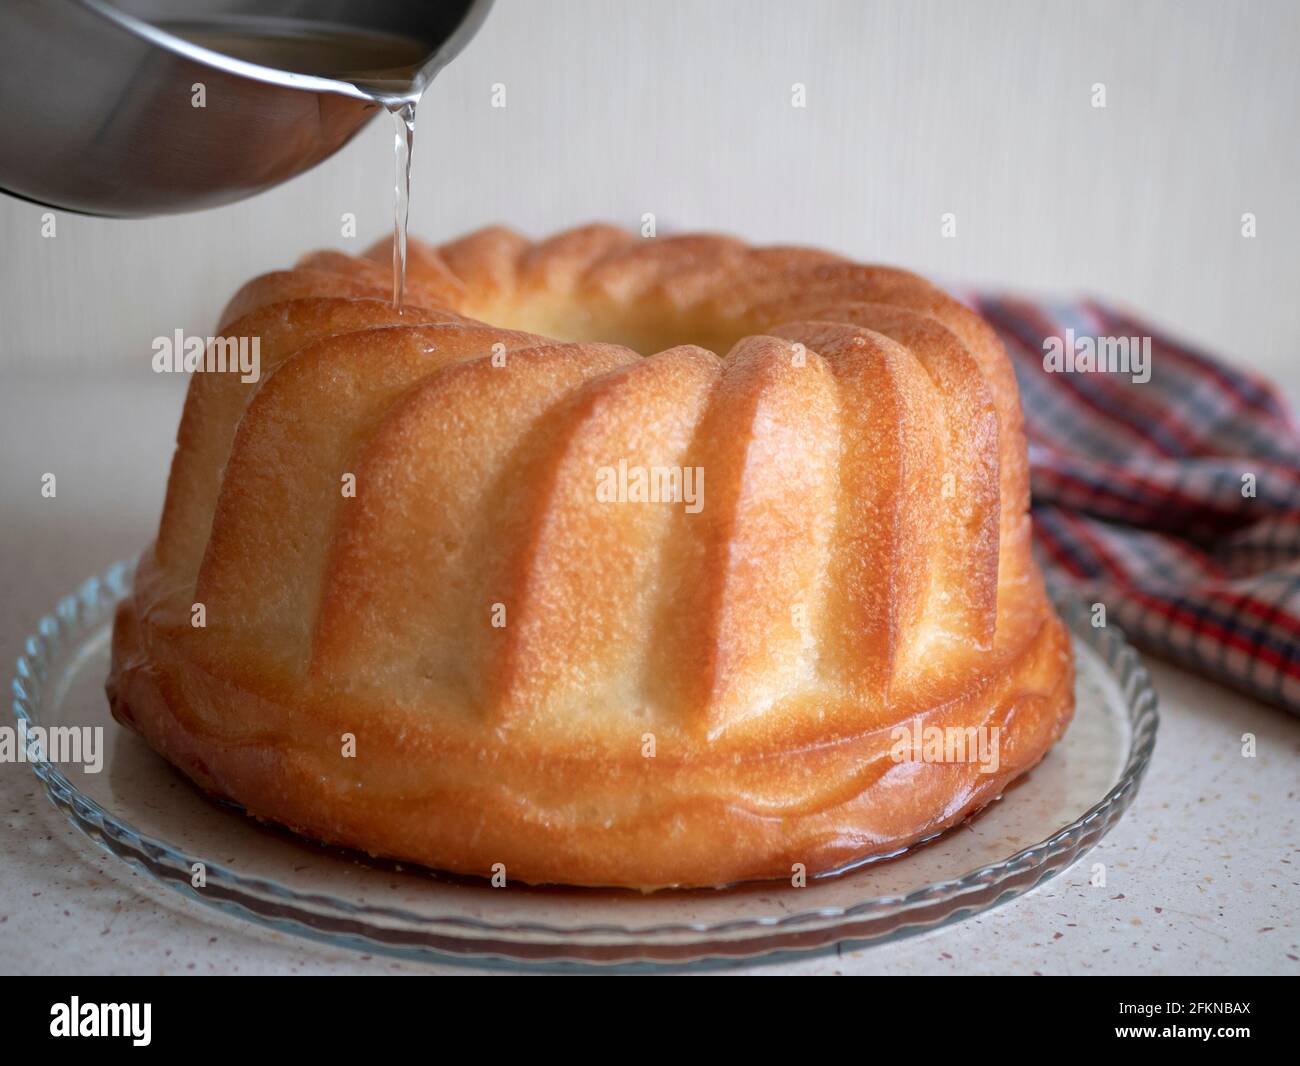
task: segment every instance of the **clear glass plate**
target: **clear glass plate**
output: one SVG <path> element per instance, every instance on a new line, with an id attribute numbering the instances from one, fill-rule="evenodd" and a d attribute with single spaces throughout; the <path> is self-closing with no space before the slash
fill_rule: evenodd
<path id="1" fill-rule="evenodd" d="M 896 938 L 962 919 L 1014 898 L 1067 868 L 1101 838 L 1132 802 L 1153 750 L 1157 724 L 1156 697 L 1144 668 L 1116 628 L 1094 629 L 1081 607 L 1059 606 L 1074 635 L 1078 677 L 1076 715 L 1067 733 L 1041 764 L 973 819 L 925 843 L 795 887 L 782 881 L 717 890 L 641 893 L 512 885 L 503 888 L 317 845 L 242 815 L 237 807 L 212 801 L 111 718 L 104 692 L 113 608 L 131 586 L 132 566 L 119 563 L 60 602 L 25 645 L 13 684 L 15 714 L 33 726 L 103 726 L 104 760 L 100 774 L 48 762 L 37 752 L 32 764 L 54 802 L 83 833 L 114 855 L 194 900 L 275 929 L 351 948 L 412 959 L 520 965 L 602 964 L 629 967 L 729 962 Z M 192 888 L 192 869 L 202 862 L 207 885 Z"/>

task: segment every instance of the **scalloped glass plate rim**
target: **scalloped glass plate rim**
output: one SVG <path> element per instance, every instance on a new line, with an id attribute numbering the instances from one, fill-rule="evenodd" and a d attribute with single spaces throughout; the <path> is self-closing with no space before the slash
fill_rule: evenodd
<path id="1" fill-rule="evenodd" d="M 1125 765 L 1108 793 L 1075 820 L 1038 843 L 1025 847 L 1003 860 L 974 869 L 960 877 L 934 882 L 907 894 L 879 896 L 848 906 L 821 907 L 782 916 L 750 917 L 712 922 L 674 922 L 637 926 L 600 924 L 562 927 L 533 922 L 500 923 L 451 915 L 427 916 L 396 907 L 353 903 L 333 896 L 299 892 L 260 877 L 243 875 L 204 859 L 209 879 L 226 882 L 248 895 L 271 900 L 287 900 L 300 907 L 338 911 L 354 916 L 405 923 L 430 934 L 445 928 L 472 939 L 527 934 L 555 937 L 559 943 L 594 936 L 636 941 L 685 935 L 771 934 L 778 931 L 815 930 L 878 914 L 899 914 L 991 887 L 996 880 L 1039 867 L 1070 850 L 1092 831 L 1098 840 L 1132 801 L 1152 755 L 1158 724 L 1157 702 L 1149 677 L 1136 653 L 1114 626 L 1093 630 L 1081 605 L 1055 595 L 1056 607 L 1076 638 L 1118 672 L 1121 688 L 1136 688 L 1127 701 L 1133 735 Z M 83 583 L 76 592 L 63 598 L 24 643 L 12 684 L 14 716 L 31 724 L 30 708 L 44 696 L 46 665 L 54 653 L 49 644 L 95 626 L 129 592 L 135 563 L 121 560 Z M 97 835 L 104 834 L 153 862 L 182 865 L 186 886 L 193 859 L 166 842 L 152 838 L 80 792 L 56 766 L 40 756 L 31 760 L 35 774 L 45 783 L 48 798 L 97 844 L 125 862 L 133 861 Z M 897 858 L 929 841 L 862 861 L 821 877 L 837 876 L 873 863 Z M 251 911 L 253 921 L 266 925 L 281 925 Z M 308 936 L 323 936 L 306 925 Z"/>

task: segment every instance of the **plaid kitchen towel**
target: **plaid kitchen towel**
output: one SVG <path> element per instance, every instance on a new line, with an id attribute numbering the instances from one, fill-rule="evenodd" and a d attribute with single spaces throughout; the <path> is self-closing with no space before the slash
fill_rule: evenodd
<path id="1" fill-rule="evenodd" d="M 1104 604 L 1106 622 L 1118 624 L 1139 647 L 1300 715 L 1300 430 L 1272 383 L 1174 341 L 1128 313 L 1098 301 L 1036 302 L 996 295 L 966 297 L 1000 333 L 1015 366 L 1025 414 L 1038 551 L 1053 588 L 1064 586 L 1087 604 Z"/>

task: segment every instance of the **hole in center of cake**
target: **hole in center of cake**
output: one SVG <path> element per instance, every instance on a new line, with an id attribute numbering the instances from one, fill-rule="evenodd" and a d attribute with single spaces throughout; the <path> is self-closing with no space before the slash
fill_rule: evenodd
<path id="1" fill-rule="evenodd" d="M 621 308 L 575 305 L 555 307 L 526 304 L 485 308 L 481 312 L 467 311 L 471 316 L 504 328 L 538 334 L 563 342 L 595 342 L 615 344 L 631 349 L 644 357 L 681 345 L 695 345 L 724 356 L 737 341 L 761 330 L 760 324 L 734 319 L 719 321 L 712 317 L 688 311 L 674 311 L 652 305 L 659 301 L 646 301 L 647 306 Z"/>

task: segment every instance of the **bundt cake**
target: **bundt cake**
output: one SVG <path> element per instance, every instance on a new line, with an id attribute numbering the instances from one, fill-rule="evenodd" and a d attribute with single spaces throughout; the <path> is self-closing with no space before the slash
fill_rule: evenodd
<path id="1" fill-rule="evenodd" d="M 918 276 L 798 247 L 757 248 L 717 235 L 648 239 L 594 225 L 534 243 L 498 227 L 434 248 L 411 242 L 407 308 L 391 308 L 387 243 L 360 259 L 327 251 L 246 284 L 223 315 L 219 335 L 259 339 L 261 378 L 198 372 L 189 387 L 159 531 L 115 620 L 109 695 L 115 715 L 203 788 L 313 838 L 455 872 L 523 881 L 650 888 L 815 874 L 928 837 L 978 810 L 1044 756 L 1073 710 L 1071 650 L 1030 555 L 1026 451 L 1014 375 L 997 337 L 978 316 Z M 993 758 L 962 756 L 951 741 L 978 738 Z"/>

